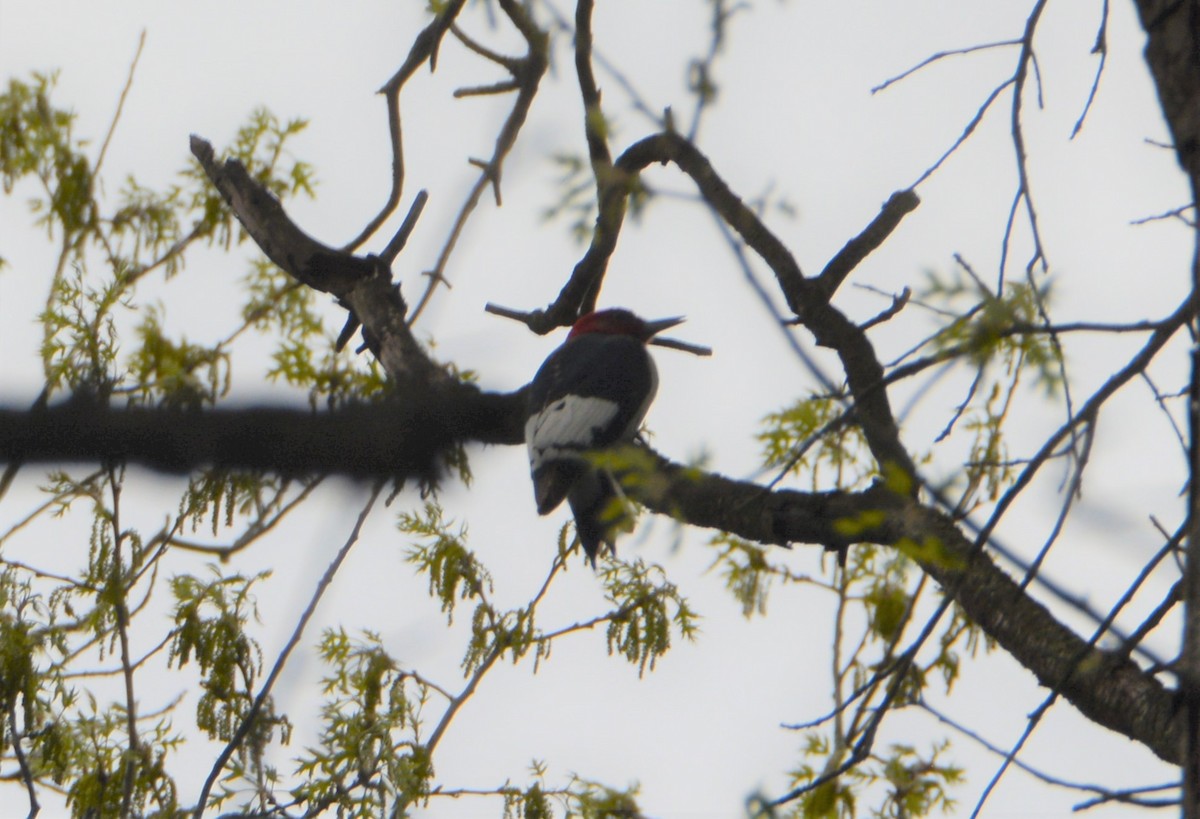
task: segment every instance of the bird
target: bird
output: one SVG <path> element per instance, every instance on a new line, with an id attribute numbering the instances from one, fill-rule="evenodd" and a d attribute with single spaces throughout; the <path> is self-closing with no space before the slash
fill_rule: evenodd
<path id="1" fill-rule="evenodd" d="M 645 321 L 627 309 L 613 308 L 586 313 L 575 321 L 565 342 L 546 358 L 530 384 L 524 430 L 538 515 L 548 515 L 566 499 L 573 513 L 577 536 L 593 569 L 603 548 L 614 554 L 616 533 L 632 527 L 612 471 L 594 466 L 587 455 L 633 441 L 657 392 L 658 380 L 655 364 L 646 347 L 658 333 L 683 322 L 683 316 Z"/>

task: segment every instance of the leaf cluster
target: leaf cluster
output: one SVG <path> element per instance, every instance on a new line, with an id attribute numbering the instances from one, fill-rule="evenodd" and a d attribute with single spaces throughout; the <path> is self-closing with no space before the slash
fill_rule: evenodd
<path id="1" fill-rule="evenodd" d="M 195 660 L 201 672 L 201 695 L 197 704 L 197 724 L 212 740 L 230 741 L 253 700 L 256 681 L 262 672 L 262 657 L 260 647 L 247 633 L 247 625 L 258 617 L 251 589 L 269 577 L 267 572 L 248 578 L 236 575 L 223 577 L 215 567 L 209 567 L 212 577 L 205 581 L 189 575 L 176 576 L 170 581 L 175 603 L 173 618 L 175 626 L 169 648 L 168 663 L 180 668 Z"/>
<path id="2" fill-rule="evenodd" d="M 331 671 L 322 681 L 321 727 L 317 745 L 306 750 L 297 763 L 297 771 L 303 782 L 291 792 L 298 804 L 336 808 L 340 815 L 359 816 L 404 815 L 407 807 L 428 799 L 434 775 L 431 753 L 419 739 L 423 710 L 430 693 L 424 684 L 403 670 L 385 650 L 378 635 L 368 632 L 353 640 L 343 629 L 326 630 L 319 645 L 319 656 Z"/>
<path id="3" fill-rule="evenodd" d="M 200 678 L 195 724 L 213 739 L 228 740 L 243 719 L 261 676 L 262 659 L 254 639 L 252 586 L 264 577 L 178 575 L 169 582 L 175 605 L 166 626 L 153 620 L 160 563 L 169 548 L 200 549 L 225 556 L 267 532 L 318 484 L 212 471 L 193 478 L 179 503 L 179 514 L 154 533 L 124 524 L 125 469 L 116 459 L 87 474 L 53 471 L 42 488 L 47 501 L 0 536 L 0 706 L 0 758 L 17 770 L 33 807 L 42 789 L 58 794 L 75 816 L 175 815 L 178 805 L 170 762 L 181 740 L 171 727 L 176 701 L 151 711 L 140 681 L 165 667 L 193 666 Z M 52 103 L 55 76 L 35 74 L 30 81 L 11 80 L 0 95 L 0 178 L 7 194 L 31 185 L 33 218 L 59 246 L 42 313 L 44 389 L 40 404 L 63 392 L 102 401 L 192 410 L 216 404 L 232 388 L 231 346 L 251 321 L 212 344 L 197 344 L 173 333 L 161 305 L 141 303 L 139 288 L 150 272 L 161 271 L 166 282 L 182 269 L 190 249 L 206 244 L 230 246 L 238 237 L 235 218 L 194 163 L 160 191 L 143 186 L 131 175 L 113 197 L 106 196 L 101 173 L 104 155 L 75 134 L 76 117 Z M 261 109 L 239 133 L 231 150 L 280 197 L 312 192 L 311 168 L 289 160 L 287 144 L 303 127 L 301 120 L 282 123 Z M 88 546 L 82 567 L 68 575 L 21 561 L 12 555 L 30 524 L 42 518 L 76 516 L 81 500 Z M 285 741 L 290 726 L 266 704 L 233 766 L 262 783 L 274 775 L 262 765 L 262 752 L 278 728 Z M 272 310 L 280 325 L 303 325 L 302 304 L 260 292 L 247 294 L 258 317 Z M 212 535 L 241 528 L 230 548 L 187 542 L 181 534 L 209 523 Z M 121 680 L 109 699 L 108 679 Z"/>
<path id="4" fill-rule="evenodd" d="M 945 321 L 931 341 L 940 353 L 966 357 L 978 368 L 995 362 L 1009 372 L 1026 366 L 1031 369 L 1046 392 L 1052 395 L 1061 385 L 1061 352 L 1052 335 L 1044 331 L 1043 324 L 1051 297 L 1052 280 L 1044 279 L 1040 284 L 1031 281 L 1006 281 L 1002 291 L 996 292 L 985 286 L 963 262 L 948 275 L 928 274 L 921 296 L 926 302 L 938 305 Z"/>
<path id="5" fill-rule="evenodd" d="M 875 470 L 871 467 L 861 430 L 849 422 L 842 404 L 834 397 L 813 395 L 798 400 L 790 406 L 766 416 L 756 437 L 762 447 L 764 466 L 768 469 L 779 469 L 782 475 L 805 477 L 814 489 L 830 486 L 840 489 L 850 489 L 860 486 L 874 474 Z"/>

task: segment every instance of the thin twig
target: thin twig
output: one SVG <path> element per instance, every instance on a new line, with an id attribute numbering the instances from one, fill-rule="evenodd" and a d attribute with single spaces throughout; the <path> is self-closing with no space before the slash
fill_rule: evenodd
<path id="1" fill-rule="evenodd" d="M 1013 39 L 942 51 L 931 55 L 915 65 L 875 86 L 870 89 L 871 94 L 878 93 L 934 63 L 953 56 L 965 55 L 995 48 L 1012 46 L 1021 44 L 1021 39 Z"/>
<path id="2" fill-rule="evenodd" d="M 399 205 L 402 197 L 405 174 L 401 113 L 399 99 L 403 87 L 420 66 L 428 61 L 432 70 L 436 67 L 437 53 L 442 39 L 465 4 L 466 0 L 449 0 L 431 22 L 415 37 L 406 60 L 393 76 L 380 88 L 379 93 L 385 95 L 392 157 L 392 183 L 387 200 L 376 216 L 372 218 L 359 234 L 342 249 L 351 253 L 362 245 L 391 215 Z"/>
<path id="3" fill-rule="evenodd" d="M 1005 89 L 1014 83 L 1014 78 L 1010 77 L 991 91 L 962 132 L 957 138 L 932 165 L 927 168 L 909 187 L 913 190 L 933 175 L 958 149 L 974 132 L 991 106 Z"/>
<path id="4" fill-rule="evenodd" d="M 120 525 L 120 503 L 123 475 L 123 469 L 111 464 L 106 471 L 112 502 L 109 520 L 113 540 L 111 577 L 108 582 L 113 586 L 116 627 L 119 644 L 125 696 L 125 713 L 130 755 L 124 761 L 122 804 L 122 815 L 130 815 L 137 763 L 136 759 L 140 754 L 141 746 L 137 724 L 137 702 L 134 690 L 134 670 L 128 632 L 130 617 L 125 598 L 132 586 L 127 582 L 123 569 L 122 543 L 126 540 Z"/>
<path id="5" fill-rule="evenodd" d="M 689 140 L 695 142 L 699 135 L 699 130 L 704 113 L 711 108 L 711 103 L 715 97 L 715 84 L 712 78 L 714 67 L 724 45 L 726 27 L 730 19 L 737 13 L 751 8 L 748 3 L 739 2 L 727 7 L 725 0 L 714 0 L 710 4 L 712 8 L 710 24 L 710 35 L 707 53 L 701 58 L 693 61 L 690 68 L 696 101 L 692 114 L 691 121 L 686 133 Z"/>
<path id="6" fill-rule="evenodd" d="M 1176 207 L 1164 212 L 1131 220 L 1129 224 L 1134 225 L 1143 225 L 1151 222 L 1169 219 L 1176 218 L 1182 221 L 1189 227 L 1193 228 L 1197 227 L 1195 219 L 1190 219 L 1183 215 L 1190 211 L 1195 211 L 1195 203 L 1188 203 L 1188 204 Z"/>
<path id="7" fill-rule="evenodd" d="M 219 556 L 221 560 L 225 560 L 255 542 L 273 529 L 292 511 L 300 506 L 323 482 L 324 478 L 320 477 L 306 483 L 299 494 L 281 506 L 283 496 L 287 490 L 287 483 L 280 489 L 275 498 L 262 513 L 269 512 L 272 507 L 278 506 L 277 511 L 263 522 L 262 515 L 250 524 L 244 532 L 227 545 L 195 543 L 169 534 L 165 540 L 171 547 L 191 551 Z"/>
<path id="8" fill-rule="evenodd" d="M 1100 24 L 1097 31 L 1096 39 L 1091 52 L 1100 56 L 1096 71 L 1083 109 L 1071 132 L 1070 138 L 1074 139 L 1081 131 L 1087 116 L 1090 111 L 1096 96 L 1108 55 L 1107 40 L 1107 27 L 1109 12 L 1109 0 L 1103 0 L 1102 5 Z"/>
<path id="9" fill-rule="evenodd" d="M 1082 450 L 1074 460 L 1074 467 L 1071 471 L 1070 483 L 1063 495 L 1064 499 L 1051 530 L 1044 544 L 1028 567 L 1020 584 L 1022 590 L 1026 589 L 1037 574 L 1049 551 L 1057 541 L 1062 532 L 1073 504 L 1080 496 L 1084 471 L 1089 461 L 1092 447 L 1095 437 L 1095 423 L 1085 425 L 1082 436 L 1083 440 Z"/>
<path id="10" fill-rule="evenodd" d="M 971 815 L 972 819 L 978 816 L 990 795 L 1033 733 L 1043 716 L 1057 701 L 1076 667 L 1086 660 L 1086 652 L 1096 645 L 1104 634 L 1110 631 L 1114 633 L 1113 625 L 1119 613 L 1131 600 L 1163 558 L 1171 552 L 1175 544 L 1168 541 L 1142 569 L 1095 630 L 1074 660 L 1067 665 L 1068 670 L 1062 680 L 1052 681 L 1052 691 L 1027 719 L 1025 728 L 1022 734 L 1006 754 L 1002 763 L 980 796 Z M 1115 661 L 1111 656 L 1109 662 Z"/>
<path id="11" fill-rule="evenodd" d="M 1037 216 L 1030 185 L 1023 127 L 1021 121 L 1022 101 L 1028 74 L 1028 65 L 1034 65 L 1039 107 L 1041 107 L 1041 87 L 1033 45 L 1033 41 L 1037 26 L 1048 0 L 1038 0 L 1028 17 L 1022 40 L 1022 46 L 1016 72 L 1013 77 L 1014 83 L 1011 116 L 1011 136 L 1017 161 L 1018 189 L 1014 201 L 1014 210 L 1020 200 L 1024 202 L 1033 245 L 1032 255 L 1026 265 L 1026 271 L 1030 272 L 1040 260 L 1043 273 L 1048 269 Z M 1004 260 L 1011 237 L 1010 228 L 1006 228 L 1002 243 L 1002 258 L 999 270 L 1001 282 L 1004 276 Z M 998 283 L 997 293 L 1003 289 Z"/>
<path id="12" fill-rule="evenodd" d="M 1049 785 L 1094 793 L 1101 799 L 1117 799 L 1120 792 L 1110 790 L 1102 786 L 1092 784 L 1071 782 L 1048 774 L 1019 760 L 1015 760 L 1013 764 L 1021 770 Z M 979 734 L 928 703 L 925 698 L 917 699 L 916 705 L 927 712 L 940 722 L 974 741 L 993 754 L 1003 755 L 1007 752 Z M 1166 786 L 1150 786 L 1136 792 L 1161 790 L 1170 787 L 1178 787 L 1178 784 Z"/>
<path id="13" fill-rule="evenodd" d="M 92 169 L 92 180 L 98 177 L 110 143 L 122 114 L 125 103 L 132 86 L 138 63 L 146 41 L 146 29 L 143 29 L 139 37 L 138 44 L 127 74 L 126 82 L 119 97 L 117 107 L 103 141 L 95 163 Z"/>
<path id="14" fill-rule="evenodd" d="M 707 346 L 695 344 L 671 338 L 661 337 L 656 337 L 651 339 L 648 343 L 652 345 L 687 352 L 697 356 L 706 357 L 713 355 L 713 349 Z"/>
<path id="15" fill-rule="evenodd" d="M 233 754 L 240 746 L 252 729 L 263 706 L 291 653 L 299 642 L 321 599 L 333 580 L 341 565 L 358 539 L 363 526 L 384 484 L 378 481 L 374 486 L 347 539 L 336 555 L 319 582 L 314 593 L 287 643 L 279 655 L 266 680 L 240 724 L 234 735 L 222 750 L 202 788 L 193 815 L 194 819 L 202 819 L 209 795 L 217 779 Z"/>
<path id="16" fill-rule="evenodd" d="M 403 249 L 412 233 L 429 198 L 426 190 L 422 189 L 414 199 L 403 222 L 380 256 L 383 261 L 390 267 Z"/>
<path id="17" fill-rule="evenodd" d="M 1191 295 L 1168 317 L 1162 321 L 1139 351 L 1098 389 L 1092 395 L 1069 420 L 1047 439 L 1027 466 L 996 503 L 993 513 L 981 528 L 976 541 L 980 543 L 985 542 L 998 524 L 1001 517 L 1033 478 L 1041 466 L 1064 438 L 1074 433 L 1078 425 L 1094 417 L 1109 398 L 1129 381 L 1143 371 L 1150 361 L 1170 340 L 1178 330 L 1194 317 L 1196 309 L 1195 296 Z"/>
<path id="18" fill-rule="evenodd" d="M 908 303 L 912 294 L 911 288 L 906 286 L 900 293 L 893 296 L 892 303 L 889 307 L 870 319 L 860 325 L 861 330 L 866 331 L 878 325 L 886 322 L 899 313 Z"/>
<path id="19" fill-rule="evenodd" d="M 1187 441 L 1184 433 L 1166 404 L 1167 397 L 1183 398 L 1183 395 L 1165 396 L 1159 391 L 1157 386 L 1148 373 L 1142 372 L 1140 377 L 1150 390 L 1158 407 L 1166 418 L 1180 446 L 1180 449 L 1186 459 L 1187 447 Z"/>
<path id="20" fill-rule="evenodd" d="M 14 755 L 17 761 L 21 779 L 28 793 L 29 809 L 26 819 L 34 819 L 40 810 L 32 771 L 21 745 L 23 734 L 18 728 L 16 720 L 16 708 L 15 703 L 8 708 L 9 729 Z"/>
<path id="21" fill-rule="evenodd" d="M 491 187 L 498 206 L 500 202 L 500 182 L 503 163 L 513 147 L 535 98 L 540 81 L 548 65 L 546 37 L 535 25 L 522 6 L 511 0 L 501 0 L 500 5 L 512 24 L 525 39 L 528 49 L 525 56 L 515 59 L 513 66 L 513 78 L 519 85 L 517 96 L 495 140 L 491 156 L 485 160 L 471 159 L 471 164 L 479 168 L 481 172 L 460 208 L 448 235 L 433 267 L 424 273 L 427 279 L 425 289 L 410 312 L 406 322 L 411 326 L 418 320 L 438 286 L 450 284 L 445 274 L 451 256 L 485 190 Z"/>

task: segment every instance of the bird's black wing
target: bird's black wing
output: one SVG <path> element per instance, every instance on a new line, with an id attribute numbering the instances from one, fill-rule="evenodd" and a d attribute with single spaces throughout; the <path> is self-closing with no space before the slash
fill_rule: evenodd
<path id="1" fill-rule="evenodd" d="M 579 456 L 583 452 L 608 446 L 634 435 L 654 395 L 657 381 L 653 363 L 641 342 L 631 337 L 593 334 L 569 340 L 548 357 L 531 383 L 525 433 L 539 514 L 546 514 L 558 506 L 588 466 Z"/>

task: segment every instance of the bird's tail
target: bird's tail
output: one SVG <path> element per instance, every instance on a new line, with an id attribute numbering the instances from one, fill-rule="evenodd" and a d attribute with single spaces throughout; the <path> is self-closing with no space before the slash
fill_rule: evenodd
<path id="1" fill-rule="evenodd" d="M 618 533 L 632 531 L 634 524 L 633 509 L 610 471 L 603 469 L 588 469 L 573 485 L 568 495 L 568 501 L 574 516 L 577 534 L 589 562 L 595 568 L 597 558 L 603 549 L 615 555 L 615 541 Z"/>

